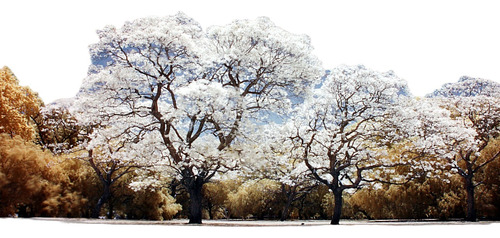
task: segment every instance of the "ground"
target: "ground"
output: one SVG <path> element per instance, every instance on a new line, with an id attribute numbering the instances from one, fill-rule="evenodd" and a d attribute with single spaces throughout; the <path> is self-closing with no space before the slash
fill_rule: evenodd
<path id="1" fill-rule="evenodd" d="M 38 218 L 23 219 L 19 218 L 0 218 L 0 226 L 3 234 L 15 235 L 22 237 L 85 237 L 89 238 L 102 237 L 189 237 L 205 238 L 210 237 L 266 237 L 307 237 L 316 236 L 321 237 L 325 236 L 332 237 L 340 236 L 347 237 L 407 237 L 437 237 L 441 235 L 445 237 L 479 237 L 486 235 L 497 234 L 500 229 L 500 222 L 480 222 L 476 223 L 452 222 L 442 222 L 428 221 L 424 222 L 396 221 L 362 221 L 342 220 L 340 226 L 331 226 L 328 221 L 288 221 L 284 222 L 274 221 L 237 221 L 219 220 L 215 221 L 205 220 L 203 225 L 188 225 L 186 220 L 177 220 L 157 222 L 153 221 L 105 220 L 84 219 Z"/>

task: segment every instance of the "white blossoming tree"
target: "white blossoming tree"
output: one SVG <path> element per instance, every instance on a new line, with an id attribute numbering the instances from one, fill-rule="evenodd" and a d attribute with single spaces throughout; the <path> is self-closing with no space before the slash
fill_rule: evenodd
<path id="1" fill-rule="evenodd" d="M 414 114 L 410 112 L 401 117 L 412 121 L 414 132 L 411 137 L 413 142 L 408 151 L 413 151 L 413 157 L 423 157 L 416 162 L 424 171 L 432 176 L 440 176 L 444 179 L 456 174 L 463 178 L 463 186 L 466 192 L 467 211 L 466 216 L 466 221 L 476 221 L 475 194 L 475 188 L 481 184 L 476 175 L 487 165 L 500 157 L 500 150 L 496 149 L 487 153 L 482 153 L 492 142 L 500 136 L 500 98 L 488 96 L 473 96 L 469 97 L 436 98 L 421 100 L 418 104 Z"/>
<path id="2" fill-rule="evenodd" d="M 381 73 L 367 69 L 363 66 L 342 66 L 334 69 L 318 87 L 314 89 L 301 107 L 297 108 L 296 114 L 285 128 L 289 137 L 295 144 L 295 153 L 300 157 L 314 178 L 329 187 L 334 196 L 334 212 L 332 217 L 331 224 L 339 224 L 343 200 L 342 195 L 345 190 L 359 188 L 367 183 L 381 181 L 379 174 L 383 170 L 390 170 L 406 164 L 397 158 L 391 158 L 387 152 L 388 148 L 397 138 L 396 134 L 387 121 L 394 116 L 399 107 L 398 103 L 402 100 L 407 98 L 406 83 L 391 72 Z M 400 176 L 386 182 L 403 182 L 406 177 Z"/>
<path id="3" fill-rule="evenodd" d="M 259 131 L 255 134 L 253 143 L 246 143 L 247 149 L 240 156 L 247 161 L 244 173 L 252 177 L 279 182 L 281 189 L 281 194 L 284 199 L 280 220 L 283 221 L 288 219 L 293 203 L 303 198 L 318 186 L 318 181 L 312 177 L 301 156 L 294 153 L 294 144 L 283 133 L 283 125 L 279 123 L 269 123 L 260 127 Z M 253 148 L 252 150 L 247 148 Z"/>
<path id="4" fill-rule="evenodd" d="M 418 167 L 422 174 L 426 176 L 438 177 L 449 182 L 449 177 L 456 175 L 462 177 L 463 185 L 466 195 L 467 212 L 466 221 L 476 221 L 475 194 L 475 188 L 483 183 L 475 176 L 486 166 L 500 157 L 500 150 L 492 145 L 500 135 L 500 84 L 490 80 L 463 77 L 456 83 L 445 84 L 442 88 L 427 96 L 427 98 L 412 101 L 398 116 L 394 118 L 394 123 L 408 125 L 400 131 L 408 134 L 406 135 L 407 141 L 404 156 L 412 160 L 414 167 Z"/>
<path id="5" fill-rule="evenodd" d="M 55 154 L 62 154 L 66 153 L 69 158 L 80 159 L 86 161 L 95 173 L 96 177 L 102 185 L 99 198 L 92 210 L 90 214 L 92 218 L 98 218 L 104 204 L 108 203 L 109 207 L 108 218 L 112 218 L 113 214 L 111 201 L 113 196 L 113 190 L 115 185 L 123 176 L 137 173 L 141 169 L 150 168 L 153 163 L 153 159 L 159 156 L 153 156 L 154 150 L 148 150 L 144 151 L 144 147 L 136 145 L 131 138 L 124 136 L 118 136 L 114 133 L 119 130 L 115 127 L 100 127 L 100 125 L 90 123 L 80 124 L 69 110 L 72 109 L 73 99 L 63 99 L 43 107 L 39 114 L 34 120 L 38 130 L 38 143 Z M 144 161 L 136 160 L 138 154 L 143 156 L 147 153 L 151 153 L 149 163 L 144 163 Z"/>
<path id="6" fill-rule="evenodd" d="M 490 80 L 479 78 L 474 78 L 466 76 L 462 76 L 457 82 L 444 84 L 440 89 L 436 90 L 432 93 L 427 95 L 426 97 L 461 97 L 482 96 L 497 97 L 500 92 L 500 83 Z"/>
<path id="7" fill-rule="evenodd" d="M 77 105 L 82 122 L 95 123 L 101 126 L 94 131 L 95 138 L 104 133 L 126 147 L 121 159 L 147 164 L 154 161 L 174 172 L 190 195 L 190 223 L 202 223 L 202 186 L 215 176 L 236 168 L 239 164 L 234 154 L 238 152 L 230 147 L 239 141 L 243 142 L 264 115 L 272 115 L 283 108 L 289 107 L 291 95 L 300 91 L 303 85 L 318 77 L 319 69 L 317 59 L 311 55 L 312 49 L 308 37 L 291 34 L 275 26 L 266 17 L 253 20 L 236 21 L 226 26 L 212 27 L 205 34 L 197 22 L 180 13 L 173 16 L 158 18 L 145 18 L 126 23 L 122 28 L 107 27 L 98 33 L 101 41 L 91 46 L 91 53 L 94 59 L 100 59 L 102 67 L 91 67 L 91 73 L 84 81 Z M 141 186 L 137 180 L 134 185 Z"/>

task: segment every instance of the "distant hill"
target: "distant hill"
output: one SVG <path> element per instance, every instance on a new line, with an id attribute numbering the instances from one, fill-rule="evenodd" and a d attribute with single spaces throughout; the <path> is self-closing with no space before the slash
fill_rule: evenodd
<path id="1" fill-rule="evenodd" d="M 433 93 L 427 95 L 425 96 L 429 98 L 438 97 L 461 97 L 486 96 L 493 96 L 500 97 L 500 83 L 490 80 L 478 78 L 474 78 L 466 76 L 462 76 L 457 83 L 450 83 L 444 84 L 441 88 L 434 91 Z"/>

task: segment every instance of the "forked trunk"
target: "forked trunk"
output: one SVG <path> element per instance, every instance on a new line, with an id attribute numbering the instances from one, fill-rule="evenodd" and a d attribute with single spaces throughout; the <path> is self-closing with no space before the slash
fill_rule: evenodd
<path id="1" fill-rule="evenodd" d="M 341 213 L 343 204 L 342 194 L 342 190 L 338 189 L 334 189 L 336 190 L 333 190 L 334 196 L 334 209 L 332 218 L 331 223 L 333 225 L 338 225 L 341 217 Z"/>

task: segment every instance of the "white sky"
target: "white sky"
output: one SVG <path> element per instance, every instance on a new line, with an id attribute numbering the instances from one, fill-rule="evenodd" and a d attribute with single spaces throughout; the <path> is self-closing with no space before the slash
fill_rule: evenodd
<path id="1" fill-rule="evenodd" d="M 229 0 L 196 1 L 192 0 L 164 0 L 160 1 L 140 0 L 131 1 L 127 0 L 109 1 L 102 0 L 70 1 L 45 0 L 41 1 L 9 0 L 0 4 L 0 67 L 9 66 L 22 84 L 36 90 L 47 104 L 55 99 L 75 96 L 90 63 L 88 45 L 97 42 L 96 30 L 110 24 L 119 27 L 126 21 L 142 17 L 171 15 L 181 11 L 198 21 L 204 27 L 226 24 L 236 19 L 251 19 L 261 16 L 267 16 L 277 25 L 291 32 L 310 35 L 317 56 L 321 59 L 326 70 L 341 64 L 355 65 L 362 64 L 369 68 L 380 71 L 393 70 L 398 76 L 407 80 L 413 95 L 422 96 L 431 92 L 447 82 L 455 82 L 464 75 L 500 81 L 500 2 L 493 0 L 448 1 L 428 0 L 413 1 L 367 0 L 323 1 L 319 0 L 297 1 L 249 0 L 245 1 Z"/>

